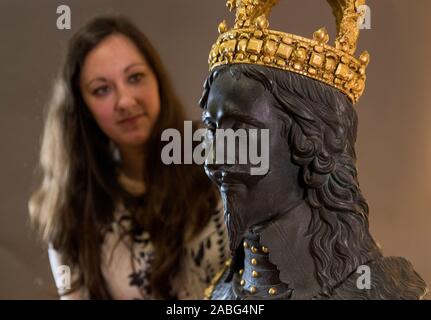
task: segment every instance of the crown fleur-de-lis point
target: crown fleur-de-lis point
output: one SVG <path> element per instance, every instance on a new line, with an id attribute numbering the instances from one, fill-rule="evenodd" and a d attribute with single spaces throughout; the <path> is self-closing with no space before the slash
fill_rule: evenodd
<path id="1" fill-rule="evenodd" d="M 357 8 L 365 4 L 365 0 L 356 0 L 355 3 L 355 8 Z"/>
<path id="2" fill-rule="evenodd" d="M 234 10 L 236 7 L 236 0 L 228 0 L 226 4 L 226 5 L 229 10 L 230 11 Z"/>
<path id="3" fill-rule="evenodd" d="M 328 43 L 329 39 L 329 36 L 326 28 L 324 27 L 321 28 L 313 33 L 313 39 L 321 43 L 325 43 L 324 44 Z"/>
<path id="4" fill-rule="evenodd" d="M 360 61 L 362 65 L 366 67 L 369 63 L 370 59 L 370 55 L 368 51 L 364 51 L 364 53 L 363 51 L 359 57 L 359 61 Z"/>
<path id="5" fill-rule="evenodd" d="M 268 29 L 269 25 L 269 22 L 265 15 L 262 15 L 258 17 L 255 22 L 257 28 L 261 30 L 263 30 Z"/>
<path id="6" fill-rule="evenodd" d="M 223 20 L 218 26 L 218 30 L 219 34 L 225 33 L 226 32 L 228 28 L 227 25 L 226 20 Z"/>

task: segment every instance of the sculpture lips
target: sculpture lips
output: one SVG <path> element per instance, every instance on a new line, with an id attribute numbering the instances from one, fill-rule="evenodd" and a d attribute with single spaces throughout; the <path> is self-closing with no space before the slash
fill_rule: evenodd
<path id="1" fill-rule="evenodd" d="M 243 184 L 245 179 L 247 179 L 250 175 L 250 174 L 246 172 L 234 171 L 221 170 L 217 170 L 210 173 L 216 181 L 220 184 Z"/>

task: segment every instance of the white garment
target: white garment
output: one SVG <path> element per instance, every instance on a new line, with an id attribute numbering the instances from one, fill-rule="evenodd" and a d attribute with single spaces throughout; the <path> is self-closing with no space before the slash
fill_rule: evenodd
<path id="1" fill-rule="evenodd" d="M 105 233 L 102 248 L 102 273 L 110 293 L 113 299 L 153 299 L 148 280 L 155 253 L 151 242 L 149 233 L 145 231 L 138 235 L 121 237 L 125 233 L 130 234 L 131 223 L 130 214 L 122 204 L 119 204 L 114 214 L 114 219 L 109 230 Z M 172 294 L 179 299 L 203 299 L 204 291 L 209 285 L 216 272 L 222 267 L 228 255 L 228 246 L 227 235 L 223 218 L 223 207 L 220 201 L 218 207 L 214 209 L 214 213 L 206 227 L 186 245 L 176 276 L 171 279 Z M 144 186 L 128 178 L 124 175 L 120 175 L 119 182 L 131 193 L 135 195 L 141 194 L 146 191 Z M 61 257 L 54 249 L 50 248 L 49 253 L 51 266 L 57 284 L 61 284 L 62 278 L 56 271 L 61 264 Z M 88 299 L 88 292 L 84 287 L 63 298 L 68 299 Z M 72 280 L 78 276 L 79 270 L 75 268 L 72 272 Z"/>
<path id="2" fill-rule="evenodd" d="M 151 269 L 151 263 L 155 254 L 149 233 L 144 231 L 138 236 L 132 239 L 128 236 L 119 241 L 123 230 L 130 230 L 130 215 L 124 207 L 120 207 L 115 216 L 115 220 L 112 225 L 112 229 L 106 234 L 102 253 L 102 272 L 111 294 L 114 299 L 152 299 L 152 295 L 148 280 Z M 206 227 L 193 239 L 186 246 L 179 266 L 179 271 L 171 281 L 172 293 L 179 299 L 202 299 L 205 290 L 209 285 L 216 272 L 222 267 L 227 255 L 227 240 L 224 225 L 221 206 L 219 206 Z"/>

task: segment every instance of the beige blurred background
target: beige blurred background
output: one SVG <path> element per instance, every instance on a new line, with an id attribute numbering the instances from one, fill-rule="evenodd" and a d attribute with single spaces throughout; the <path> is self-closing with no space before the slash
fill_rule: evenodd
<path id="1" fill-rule="evenodd" d="M 234 18 L 225 8 L 225 0 L 92 0 L 54 1 L 0 0 L 0 144 L 1 148 L 0 213 L 0 298 L 25 299 L 47 299 L 56 297 L 54 286 L 46 255 L 28 224 L 27 200 L 36 183 L 34 171 L 36 166 L 43 119 L 41 114 L 69 38 L 86 20 L 100 13 L 115 12 L 122 13 L 132 18 L 149 37 L 159 51 L 173 79 L 177 91 L 187 106 L 189 118 L 200 119 L 200 111 L 197 103 L 207 71 L 207 57 L 211 44 L 216 40 L 218 23 L 226 18 L 231 26 Z M 359 130 L 357 147 L 360 183 L 371 209 L 370 222 L 373 235 L 382 246 L 386 255 L 406 256 L 427 282 L 431 284 L 431 64 L 430 18 L 431 0 L 371 0 L 371 30 L 363 30 L 358 50 L 370 50 L 372 60 L 367 70 L 368 79 L 365 94 L 356 106 L 359 116 Z M 333 43 L 335 31 L 331 10 L 324 0 L 283 0 L 272 16 L 271 27 L 310 37 L 320 26 L 327 26 Z M 70 5 L 72 13 L 72 30 L 58 30 L 56 8 L 62 4 Z"/>

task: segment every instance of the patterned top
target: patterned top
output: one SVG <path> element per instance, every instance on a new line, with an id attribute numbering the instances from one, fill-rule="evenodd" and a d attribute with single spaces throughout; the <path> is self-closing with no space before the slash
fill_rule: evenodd
<path id="1" fill-rule="evenodd" d="M 102 248 L 102 272 L 109 291 L 113 299 L 154 299 L 149 284 L 149 276 L 151 272 L 151 265 L 155 255 L 149 232 L 143 231 L 138 234 L 130 232 L 132 225 L 131 214 L 120 202 L 114 214 L 114 219 L 110 227 L 104 235 L 104 242 Z M 204 291 L 210 284 L 211 280 L 224 263 L 228 254 L 227 235 L 224 224 L 222 203 L 220 201 L 207 226 L 185 246 L 178 270 L 175 276 L 171 279 L 172 295 L 180 299 L 203 299 Z M 145 193 L 145 186 L 120 174 L 119 181 L 127 191 L 135 195 Z M 55 270 L 61 263 L 61 256 L 50 247 L 49 252 L 51 267 Z M 88 290 L 82 288 L 64 299 L 88 299 Z M 72 279 L 78 275 L 78 270 L 74 269 L 72 273 Z M 58 280 L 54 271 L 54 278 Z"/>
<path id="2" fill-rule="evenodd" d="M 155 255 L 154 249 L 148 232 L 144 231 L 140 234 L 121 238 L 125 231 L 131 229 L 131 222 L 130 213 L 121 205 L 115 214 L 115 219 L 110 230 L 106 233 L 103 247 L 102 262 L 102 272 L 113 299 L 153 299 L 148 279 L 151 272 L 151 265 Z M 222 267 L 227 256 L 227 241 L 224 226 L 221 206 L 219 206 L 206 227 L 190 242 L 186 245 L 179 267 L 179 271 L 171 281 L 172 293 L 179 299 L 203 299 L 204 291 L 209 285 L 216 272 Z"/>

